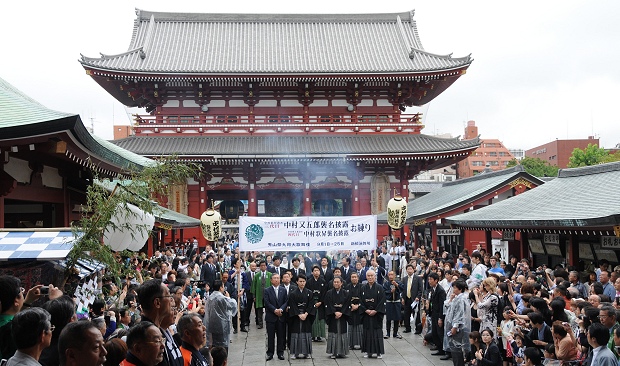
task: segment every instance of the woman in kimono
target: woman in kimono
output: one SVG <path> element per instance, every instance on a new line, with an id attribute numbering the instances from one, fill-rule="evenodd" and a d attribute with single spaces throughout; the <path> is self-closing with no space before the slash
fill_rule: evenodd
<path id="1" fill-rule="evenodd" d="M 297 283 L 298 289 L 290 292 L 288 301 L 289 309 L 289 317 L 292 319 L 289 325 L 291 334 L 290 343 L 290 359 L 311 357 L 312 352 L 312 341 L 311 336 L 312 326 L 314 319 L 315 311 L 312 293 L 306 286 L 306 274 L 300 273 L 297 279 Z"/>
<path id="2" fill-rule="evenodd" d="M 324 297 L 327 290 L 327 286 L 325 280 L 321 275 L 320 267 L 314 264 L 312 271 L 312 276 L 308 279 L 306 287 L 312 292 L 313 307 L 315 307 L 316 313 L 312 328 L 312 341 L 321 341 L 321 338 L 325 338 L 326 334 L 325 329 L 325 314 Z"/>
<path id="3" fill-rule="evenodd" d="M 327 291 L 325 298 L 326 310 L 326 322 L 328 326 L 327 353 L 331 354 L 332 359 L 345 357 L 349 352 L 349 346 L 347 332 L 347 320 L 349 316 L 349 303 L 350 299 L 347 291 L 342 288 L 343 280 L 341 276 L 335 276 L 332 282 L 333 288 Z"/>
<path id="4" fill-rule="evenodd" d="M 468 353 L 470 348 L 469 337 L 471 322 L 470 304 L 468 295 L 466 291 L 468 288 L 467 284 L 462 279 L 452 282 L 452 290 L 451 300 L 446 302 L 444 306 L 445 314 L 445 322 L 444 320 L 446 334 L 448 338 L 448 347 L 452 357 L 453 366 L 465 366 L 464 355 Z"/>
<path id="5" fill-rule="evenodd" d="M 385 303 L 386 300 L 385 295 L 384 288 L 376 282 L 376 273 L 371 269 L 367 271 L 366 276 L 368 283 L 362 287 L 360 299 L 360 309 L 362 313 L 363 333 L 362 352 L 366 353 L 365 358 L 370 358 L 375 356 L 380 359 L 384 353 L 384 344 L 382 331 L 383 319 L 386 310 Z"/>
<path id="6" fill-rule="evenodd" d="M 362 286 L 359 282 L 359 276 L 357 272 L 352 272 L 350 282 L 347 286 L 347 289 L 349 293 L 350 301 L 350 316 L 348 317 L 349 329 L 348 328 L 349 345 L 350 349 L 361 349 L 362 341 L 363 339 L 362 312 L 359 308 L 360 304 L 361 288 Z"/>

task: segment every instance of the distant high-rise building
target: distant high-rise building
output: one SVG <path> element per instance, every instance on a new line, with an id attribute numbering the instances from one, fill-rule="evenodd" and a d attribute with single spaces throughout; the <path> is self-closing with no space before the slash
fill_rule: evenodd
<path id="1" fill-rule="evenodd" d="M 473 152 L 468 158 L 457 163 L 457 178 L 464 178 L 473 176 L 483 172 L 487 167 L 493 171 L 505 169 L 510 160 L 514 158 L 513 154 L 504 146 L 502 142 L 497 139 L 481 139 L 481 146 Z M 465 129 L 464 140 L 474 139 L 478 137 L 478 128 L 475 124 L 475 121 L 468 121 Z"/>
<path id="2" fill-rule="evenodd" d="M 522 160 L 525 156 L 525 150 L 521 149 L 509 149 L 510 153 L 514 156 L 514 158 L 518 160 Z"/>
<path id="3" fill-rule="evenodd" d="M 526 150 L 525 155 L 526 157 L 537 158 L 549 162 L 549 164 L 557 166 L 562 169 L 568 167 L 569 159 L 572 153 L 575 148 L 584 149 L 590 144 L 599 146 L 599 139 L 592 136 L 590 136 L 586 139 L 561 140 L 557 139 L 542 145 Z"/>

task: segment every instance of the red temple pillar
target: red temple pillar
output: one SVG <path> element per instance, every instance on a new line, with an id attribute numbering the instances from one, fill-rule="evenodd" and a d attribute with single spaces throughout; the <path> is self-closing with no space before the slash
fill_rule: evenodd
<path id="1" fill-rule="evenodd" d="M 70 195 L 69 191 L 67 187 L 68 183 L 66 177 L 63 177 L 63 204 L 64 208 L 63 217 L 63 226 L 66 227 L 70 227 L 70 216 L 72 208 L 71 207 Z"/>
<path id="2" fill-rule="evenodd" d="M 360 202 L 359 177 L 357 173 L 355 173 L 352 182 L 353 187 L 352 196 L 352 216 L 359 216 L 360 214 Z"/>
<path id="3" fill-rule="evenodd" d="M 312 214 L 312 204 L 311 200 L 312 200 L 311 194 L 310 183 L 309 179 L 308 179 L 304 181 L 303 196 L 303 210 L 302 215 L 305 216 L 311 216 Z"/>
<path id="4" fill-rule="evenodd" d="M 254 217 L 258 216 L 258 204 L 256 188 L 256 178 L 255 169 L 253 163 L 250 163 L 250 170 L 248 176 L 248 216 L 252 216 Z"/>
<path id="5" fill-rule="evenodd" d="M 433 221 L 431 224 L 431 235 L 432 239 L 431 248 L 433 250 L 439 249 L 437 247 L 438 238 L 437 231 L 437 225 L 436 221 Z"/>

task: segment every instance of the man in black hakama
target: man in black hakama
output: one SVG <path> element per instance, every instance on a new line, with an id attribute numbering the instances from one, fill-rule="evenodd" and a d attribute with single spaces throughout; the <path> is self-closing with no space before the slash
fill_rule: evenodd
<path id="1" fill-rule="evenodd" d="M 314 341 L 320 341 L 326 336 L 325 329 L 325 314 L 324 297 L 327 290 L 327 284 L 324 278 L 320 274 L 321 272 L 319 267 L 315 265 L 312 271 L 313 275 L 308 278 L 306 287 L 313 293 L 313 304 L 316 310 L 315 318 L 313 323 L 312 332 L 312 337 Z"/>
<path id="2" fill-rule="evenodd" d="M 326 311 L 326 323 L 328 327 L 327 353 L 331 354 L 332 359 L 344 357 L 349 353 L 349 348 L 347 332 L 347 320 L 349 316 L 349 299 L 348 292 L 342 288 L 343 280 L 341 276 L 336 276 L 332 281 L 333 285 L 333 289 L 328 290 L 325 297 Z"/>
<path id="3" fill-rule="evenodd" d="M 382 330 L 383 322 L 383 318 L 385 314 L 385 295 L 384 288 L 376 283 L 376 275 L 374 270 L 368 270 L 366 276 L 368 283 L 361 288 L 360 307 L 362 313 L 363 334 L 362 351 L 366 353 L 365 358 L 369 358 L 374 357 L 381 358 L 384 353 L 384 344 Z"/>
<path id="4" fill-rule="evenodd" d="M 299 273 L 297 279 L 298 288 L 290 293 L 288 302 L 290 322 L 289 326 L 291 334 L 289 351 L 291 360 L 299 357 L 308 358 L 312 353 L 312 327 L 314 320 L 315 310 L 312 292 L 305 287 L 306 283 L 306 277 L 303 273 Z"/>
<path id="5" fill-rule="evenodd" d="M 359 283 L 359 276 L 357 272 L 352 272 L 350 279 L 350 283 L 346 286 L 349 293 L 350 301 L 350 315 L 348 319 L 349 326 L 348 329 L 349 345 L 350 349 L 361 349 L 363 337 L 362 315 L 363 311 L 359 309 L 360 303 L 361 289 L 363 285 Z"/>

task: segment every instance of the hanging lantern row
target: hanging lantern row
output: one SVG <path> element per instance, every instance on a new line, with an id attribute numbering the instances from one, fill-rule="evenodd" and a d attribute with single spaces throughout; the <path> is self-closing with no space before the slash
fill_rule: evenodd
<path id="1" fill-rule="evenodd" d="M 111 224 L 107 226 L 103 236 L 103 242 L 116 252 L 124 250 L 138 251 L 144 246 L 149 237 L 149 234 L 155 223 L 155 219 L 154 215 L 145 212 L 136 206 L 130 204 L 124 205 L 119 203 L 115 211 L 110 220 Z"/>
<path id="2" fill-rule="evenodd" d="M 401 229 L 405 224 L 407 216 L 407 202 L 402 196 L 395 193 L 394 197 L 388 202 L 387 207 L 387 222 L 389 226 L 393 229 Z"/>
<path id="3" fill-rule="evenodd" d="M 210 208 L 203 212 L 200 219 L 202 232 L 206 240 L 211 241 L 216 241 L 220 238 L 221 234 L 221 217 L 220 213 L 216 211 L 212 208 Z"/>

